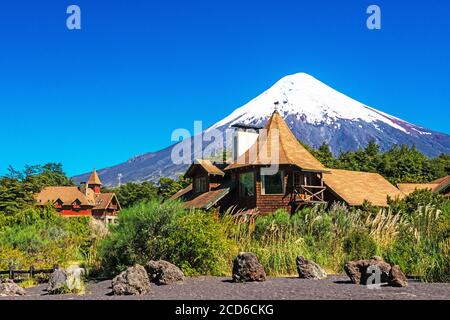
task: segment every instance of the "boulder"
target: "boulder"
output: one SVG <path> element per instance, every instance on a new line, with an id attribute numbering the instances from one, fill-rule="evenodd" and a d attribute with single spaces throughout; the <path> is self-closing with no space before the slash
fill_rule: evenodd
<path id="1" fill-rule="evenodd" d="M 309 279 L 325 279 L 327 276 L 326 272 L 321 268 L 318 264 L 311 260 L 306 260 L 304 257 L 300 256 L 296 258 L 296 262 L 297 268 L 299 275 L 300 278 Z"/>
<path id="2" fill-rule="evenodd" d="M 56 294 L 65 293 L 63 292 L 67 290 L 67 283 L 66 285 L 67 278 L 67 274 L 65 270 L 61 268 L 57 268 L 51 275 L 48 283 L 47 292 L 50 294 Z"/>
<path id="3" fill-rule="evenodd" d="M 83 290 L 84 288 L 84 283 L 83 279 L 86 274 L 86 273 L 85 269 L 81 268 L 78 266 L 72 266 L 66 269 L 67 280 L 66 278 L 66 285 L 69 291 L 72 292 L 79 292 Z"/>
<path id="4" fill-rule="evenodd" d="M 397 287 L 405 287 L 408 285 L 406 276 L 405 276 L 398 265 L 393 265 L 395 266 L 392 266 L 389 273 L 389 277 L 388 282 L 390 286 Z"/>
<path id="5" fill-rule="evenodd" d="M 0 296 L 18 296 L 25 295 L 26 291 L 11 280 L 6 280 L 1 282 L 0 283 Z"/>
<path id="6" fill-rule="evenodd" d="M 263 266 L 259 262 L 257 258 L 253 253 L 245 252 L 241 252 L 235 259 L 233 263 L 232 276 L 234 282 L 266 281 L 266 274 Z"/>
<path id="7" fill-rule="evenodd" d="M 389 279 L 389 274 L 391 266 L 380 257 L 375 256 L 370 259 L 366 260 L 350 261 L 345 264 L 344 269 L 346 273 L 350 279 L 353 283 L 358 284 L 367 285 L 367 279 L 371 276 L 372 272 L 367 272 L 370 271 L 369 267 L 376 268 L 380 271 L 380 279 L 381 283 L 387 283 Z"/>
<path id="8" fill-rule="evenodd" d="M 147 263 L 145 267 L 151 282 L 153 282 L 159 285 L 166 285 L 170 284 L 184 281 L 184 275 L 182 271 L 176 266 L 168 262 L 163 260 L 155 261 L 152 260 Z"/>
<path id="9" fill-rule="evenodd" d="M 114 295 L 140 295 L 144 294 L 149 293 L 151 289 L 150 286 L 151 285 L 149 280 L 148 275 L 144 267 L 140 265 L 136 265 L 129 268 L 125 271 L 121 273 L 116 277 L 112 281 L 112 290 Z"/>

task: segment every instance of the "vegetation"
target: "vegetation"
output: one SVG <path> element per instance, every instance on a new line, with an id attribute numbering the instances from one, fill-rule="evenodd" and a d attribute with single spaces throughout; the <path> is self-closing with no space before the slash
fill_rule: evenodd
<path id="1" fill-rule="evenodd" d="M 11 264 L 14 268 L 28 269 L 32 264 L 36 268 L 48 268 L 56 264 L 65 265 L 73 261 L 87 261 L 95 255 L 95 247 L 99 240 L 96 230 L 88 217 L 82 218 L 65 219 L 55 212 L 51 206 L 45 207 L 37 207 L 34 201 L 34 195 L 46 186 L 73 185 L 72 181 L 64 173 L 60 164 L 50 164 L 42 166 L 26 166 L 24 170 L 20 171 L 10 168 L 8 174 L 0 179 L 0 270 L 8 269 Z"/>
<path id="2" fill-rule="evenodd" d="M 308 150 L 328 168 L 343 169 L 359 171 L 374 172 L 379 173 L 395 185 L 398 183 L 419 183 L 432 181 L 450 174 L 450 155 L 444 154 L 432 159 L 428 158 L 414 147 L 410 147 L 405 145 L 399 146 L 394 146 L 389 150 L 385 152 L 380 152 L 380 147 L 376 143 L 372 141 L 363 149 L 355 151 L 350 151 L 342 153 L 338 158 L 334 157 L 327 144 L 323 144 L 320 148 L 316 150 L 306 146 Z"/>
<path id="3" fill-rule="evenodd" d="M 190 180 L 189 179 L 185 179 L 181 176 L 178 180 L 174 180 L 169 178 L 161 178 L 159 181 L 158 195 L 163 199 L 167 199 L 169 198 L 177 192 L 182 189 L 186 187 L 190 184 Z"/>
<path id="4" fill-rule="evenodd" d="M 42 267 L 47 268 L 56 263 L 66 265 L 76 261 L 91 269 L 112 275 L 135 263 L 145 263 L 152 259 L 165 259 L 177 264 L 188 275 L 206 274 L 219 275 L 231 274 L 231 261 L 239 251 L 250 251 L 256 254 L 270 275 L 296 274 L 295 259 L 299 254 L 314 260 L 330 272 L 342 272 L 343 265 L 347 260 L 365 258 L 376 254 L 385 258 L 388 262 L 398 264 L 407 274 L 420 276 L 427 281 L 450 281 L 450 201 L 429 191 L 417 191 L 402 200 L 391 200 L 389 208 L 381 210 L 367 203 L 360 208 L 348 208 L 341 204 L 335 204 L 329 208 L 321 207 L 307 208 L 292 216 L 281 209 L 269 216 L 248 215 L 241 212 L 228 212 L 220 217 L 214 213 L 183 209 L 179 203 L 166 200 L 190 182 L 184 179 L 176 180 L 162 178 L 157 185 L 149 182 L 125 184 L 109 191 L 115 192 L 124 209 L 119 216 L 119 223 L 108 230 L 101 224 L 89 218 L 63 218 L 50 207 L 37 207 L 33 197 L 45 186 L 74 184 L 65 174 L 60 164 L 47 164 L 43 166 L 28 166 L 21 171 L 10 168 L 8 174 L 0 179 L 0 269 L 7 269 L 11 263 L 17 268 Z M 365 149 L 341 154 L 338 158 L 333 157 L 326 144 L 312 151 L 327 167 L 378 172 L 394 183 L 403 182 L 428 182 L 450 173 L 450 155 L 443 155 L 429 160 L 413 147 L 395 147 L 383 153 L 376 144 L 371 143 Z"/>
<path id="5" fill-rule="evenodd" d="M 319 263 L 330 272 L 341 273 L 345 261 L 368 258 L 374 255 L 382 256 L 386 261 L 399 265 L 409 275 L 421 276 L 425 281 L 450 281 L 449 249 L 450 237 L 449 201 L 441 197 L 438 210 L 435 206 L 419 206 L 411 212 L 394 212 L 391 208 L 368 212 L 363 209 L 351 209 L 341 204 L 334 204 L 330 209 L 323 206 L 305 209 L 292 216 L 281 209 L 272 215 L 262 216 L 228 212 L 221 216 L 194 210 L 188 211 L 182 209 L 179 203 L 167 201 L 162 203 L 155 200 L 137 205 L 122 212 L 118 225 L 113 227 L 110 236 L 101 244 L 100 255 L 101 264 L 107 275 L 115 274 L 135 263 L 144 264 L 151 259 L 164 259 L 176 264 L 188 275 L 205 274 L 221 275 L 229 274 L 232 260 L 239 251 L 250 251 L 256 254 L 269 275 L 287 275 L 296 273 L 295 257 L 302 255 Z M 407 204 L 420 195 L 414 193 L 403 201 Z"/>
<path id="6" fill-rule="evenodd" d="M 450 202 L 441 197 L 440 210 L 433 206 L 419 206 L 411 212 L 393 212 L 391 208 L 378 210 L 378 213 L 364 212 L 360 209 L 350 209 L 336 203 L 328 210 L 323 207 L 305 209 L 292 216 L 280 209 L 271 216 L 237 219 L 241 222 L 231 232 L 236 243 L 241 245 L 239 250 L 256 252 L 269 274 L 276 275 L 291 274 L 295 273 L 295 259 L 299 254 L 314 260 L 332 272 L 342 272 L 343 264 L 349 260 L 368 258 L 374 255 L 382 256 L 390 263 L 398 264 L 409 275 L 421 276 L 425 281 L 450 281 Z M 404 200 L 407 204 L 424 193 L 419 192 L 408 197 Z"/>
<path id="7" fill-rule="evenodd" d="M 167 260 L 181 267 L 185 273 L 190 275 L 201 274 L 221 274 L 229 267 L 228 263 L 231 256 L 226 254 L 236 253 L 236 250 L 232 250 L 233 244 L 226 236 L 224 226 L 210 214 L 200 211 L 185 211 L 178 202 L 161 202 L 157 200 L 143 202 L 131 208 L 123 210 L 120 215 L 118 224 L 112 227 L 110 236 L 104 240 L 99 250 L 101 263 L 106 274 L 114 274 L 123 270 L 128 266 L 138 263 L 143 265 L 149 261 L 161 259 Z"/>
<path id="8" fill-rule="evenodd" d="M 104 188 L 101 192 L 111 192 L 115 193 L 122 208 L 128 208 L 143 201 L 147 201 L 158 198 L 158 187 L 152 182 L 144 182 L 142 183 L 127 183 L 120 186 L 116 188 L 108 189 Z"/>

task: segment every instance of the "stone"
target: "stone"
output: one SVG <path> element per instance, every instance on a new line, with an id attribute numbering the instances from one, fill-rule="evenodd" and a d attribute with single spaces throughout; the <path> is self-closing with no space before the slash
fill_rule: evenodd
<path id="1" fill-rule="evenodd" d="M 260 282 L 266 280 L 266 274 L 263 266 L 259 262 L 255 254 L 248 252 L 241 252 L 235 259 L 233 263 L 232 278 L 234 282 L 249 282 L 256 281 Z"/>
<path id="2" fill-rule="evenodd" d="M 152 260 L 147 263 L 145 267 L 149 277 L 150 281 L 155 283 L 158 285 L 166 285 L 175 283 L 179 283 L 184 281 L 184 275 L 182 271 L 176 266 L 167 261 L 163 260 L 155 261 Z"/>
<path id="3" fill-rule="evenodd" d="M 326 272 L 321 268 L 318 264 L 311 260 L 306 260 L 304 257 L 300 256 L 296 259 L 297 270 L 300 278 L 309 279 L 325 279 L 327 276 Z"/>
<path id="4" fill-rule="evenodd" d="M 68 289 L 66 284 L 67 278 L 67 274 L 65 270 L 61 268 L 57 268 L 51 275 L 48 283 L 47 292 L 50 294 L 56 294 L 65 293 L 63 292 Z"/>
<path id="5" fill-rule="evenodd" d="M 406 276 L 405 276 L 398 265 L 395 265 L 391 267 L 389 274 L 388 284 L 391 286 L 396 287 L 406 287 L 408 284 Z"/>
<path id="6" fill-rule="evenodd" d="M 26 291 L 11 280 L 6 280 L 1 282 L 0 283 L 0 296 L 21 296 L 26 294 Z"/>
<path id="7" fill-rule="evenodd" d="M 141 295 L 149 293 L 151 290 L 151 286 L 149 278 L 147 273 L 144 267 L 140 265 L 136 265 L 129 268 L 125 271 L 121 273 L 116 277 L 112 281 L 112 290 L 114 295 Z"/>
<path id="8" fill-rule="evenodd" d="M 347 275 L 353 283 L 357 284 L 368 285 L 367 281 L 372 273 L 368 273 L 368 268 L 372 266 L 377 268 L 381 272 L 380 277 L 381 283 L 387 283 L 389 279 L 389 274 L 391 266 L 380 257 L 375 256 L 370 259 L 366 260 L 350 261 L 345 264 L 344 269 Z"/>
<path id="9" fill-rule="evenodd" d="M 84 287 L 84 283 L 83 279 L 86 274 L 86 272 L 84 268 L 80 268 L 79 266 L 72 266 L 66 269 L 67 280 L 66 278 L 66 285 L 69 291 L 72 292 L 79 292 L 83 291 Z"/>

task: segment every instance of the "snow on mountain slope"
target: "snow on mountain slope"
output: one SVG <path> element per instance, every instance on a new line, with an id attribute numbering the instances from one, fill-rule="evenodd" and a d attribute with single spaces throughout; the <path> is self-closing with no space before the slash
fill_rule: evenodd
<path id="1" fill-rule="evenodd" d="M 369 141 L 374 140 L 380 145 L 382 150 L 386 150 L 395 145 L 415 145 L 418 150 L 431 157 L 444 153 L 450 154 L 450 136 L 417 126 L 363 104 L 335 90 L 309 75 L 303 73 L 299 73 L 282 78 L 266 91 L 209 128 L 205 132 L 215 129 L 222 131 L 229 128 L 233 123 L 241 123 L 257 125 L 264 125 L 275 108 L 274 102 L 279 101 L 277 109 L 297 138 L 303 142 L 317 148 L 323 143 L 327 143 L 334 154 L 338 155 L 342 152 L 364 147 Z M 117 185 L 119 173 L 122 183 L 148 181 L 158 181 L 160 177 L 170 177 L 174 178 L 185 172 L 187 165 L 175 165 L 171 159 L 171 151 L 177 144 L 156 152 L 150 153 L 131 159 L 127 162 L 98 171 L 101 178 L 106 185 Z M 87 179 L 88 173 L 74 178 L 78 182 Z M 179 143 L 192 144 L 188 139 Z M 192 158 L 202 157 L 202 154 L 195 154 Z M 208 146 L 204 142 L 203 151 Z M 209 148 L 210 153 L 216 151 Z M 229 141 L 226 148 L 230 148 Z"/>
<path id="2" fill-rule="evenodd" d="M 228 124 L 233 124 L 238 122 L 249 123 L 265 118 L 273 112 L 275 100 L 279 102 L 278 110 L 283 113 L 292 115 L 296 115 L 298 120 L 302 119 L 306 123 L 317 125 L 324 123 L 330 124 L 337 120 L 342 119 L 355 121 L 360 120 L 370 123 L 380 121 L 406 133 L 408 133 L 407 129 L 401 125 L 406 122 L 367 106 L 335 90 L 309 75 L 304 73 L 300 73 L 284 77 L 268 90 L 245 105 L 237 109 L 228 116 L 211 127 L 212 128 L 218 128 Z"/>

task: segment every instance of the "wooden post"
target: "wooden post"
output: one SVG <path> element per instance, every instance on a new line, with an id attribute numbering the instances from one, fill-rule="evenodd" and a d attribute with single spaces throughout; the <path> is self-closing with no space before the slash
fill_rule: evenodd
<path id="1" fill-rule="evenodd" d="M 12 262 L 9 267 L 9 278 L 12 280 L 14 280 L 14 270 Z"/>
<path id="2" fill-rule="evenodd" d="M 29 272 L 30 276 L 30 278 L 33 278 L 34 276 L 34 271 L 35 269 L 33 265 L 31 265 L 30 268 Z"/>

